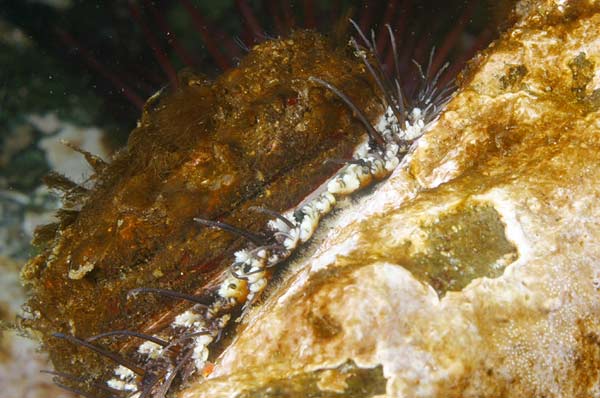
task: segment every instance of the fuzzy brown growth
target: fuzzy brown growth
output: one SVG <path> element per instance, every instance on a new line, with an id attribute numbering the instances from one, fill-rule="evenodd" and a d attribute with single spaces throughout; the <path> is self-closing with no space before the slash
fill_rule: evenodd
<path id="1" fill-rule="evenodd" d="M 69 211 L 53 237 L 47 230 L 37 238 L 43 251 L 24 268 L 23 277 L 32 292 L 28 305 L 33 318 L 23 325 L 37 331 L 58 370 L 98 377 L 110 372 L 114 364 L 88 351 L 51 337 L 51 333 L 60 332 L 84 338 L 104 332 L 125 329 L 151 333 L 163 327 L 184 304 L 151 295 L 142 295 L 126 300 L 125 292 L 136 287 L 154 287 L 204 295 L 215 286 L 232 259 L 232 253 L 247 243 L 227 233 L 197 225 L 192 218 L 218 219 L 257 233 L 269 216 L 248 209 L 253 205 L 280 211 L 295 205 L 341 166 L 323 163 L 327 158 L 348 158 L 364 131 L 341 102 L 325 90 L 309 82 L 309 75 L 323 78 L 340 88 L 372 119 L 381 109 L 363 65 L 345 49 L 335 49 L 316 33 L 297 32 L 288 39 L 267 42 L 253 49 L 240 65 L 212 83 L 192 73 L 180 74 L 180 88 L 160 95 L 146 103 L 139 126 L 132 132 L 128 144 L 108 166 L 99 169 L 95 188 L 86 194 L 80 211 Z M 124 349 L 124 339 L 110 339 L 100 344 L 117 351 L 132 351 L 133 343 Z"/>

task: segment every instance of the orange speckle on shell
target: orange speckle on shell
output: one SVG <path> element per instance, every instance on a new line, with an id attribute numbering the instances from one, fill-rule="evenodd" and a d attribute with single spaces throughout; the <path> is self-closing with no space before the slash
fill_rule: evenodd
<path id="1" fill-rule="evenodd" d="M 202 376 L 205 378 L 209 376 L 214 371 L 215 367 L 214 363 L 208 361 L 202 371 Z"/>

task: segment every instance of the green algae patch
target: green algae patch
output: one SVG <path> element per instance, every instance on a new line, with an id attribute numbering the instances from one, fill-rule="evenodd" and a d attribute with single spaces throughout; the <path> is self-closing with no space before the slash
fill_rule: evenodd
<path id="1" fill-rule="evenodd" d="M 571 90 L 579 102 L 580 102 L 588 106 L 589 111 L 597 111 L 600 107 L 600 89 L 591 90 L 590 87 L 594 86 L 591 84 L 594 78 L 595 70 L 595 63 L 588 58 L 584 52 L 581 52 L 567 64 L 572 73 L 572 79 Z"/>
<path id="2" fill-rule="evenodd" d="M 527 73 L 527 69 L 524 65 L 521 64 L 517 65 L 510 65 L 507 70 L 506 74 L 500 78 L 500 82 L 503 89 L 507 90 L 511 88 L 521 89 L 520 84 Z"/>
<path id="3" fill-rule="evenodd" d="M 432 286 L 441 298 L 449 291 L 460 291 L 473 280 L 482 277 L 494 278 L 500 276 L 507 265 L 516 260 L 518 255 L 516 247 L 505 236 L 505 226 L 493 205 L 464 202 L 432 218 L 426 218 L 419 222 L 419 228 L 400 240 L 388 239 L 386 244 L 374 250 L 376 261 L 384 261 L 399 264 L 406 268 L 418 279 Z M 387 231 L 388 235 L 394 233 Z"/>
<path id="4" fill-rule="evenodd" d="M 421 279 L 427 281 L 441 297 L 448 291 L 460 291 L 474 279 L 482 277 L 488 277 L 492 278 L 500 276 L 506 265 L 515 260 L 517 256 L 517 250 L 506 238 L 504 231 L 504 226 L 497 211 L 490 205 L 468 205 L 461 207 L 450 213 L 441 215 L 434 223 L 422 227 L 428 237 L 423 250 L 412 255 L 414 267 L 409 267 L 410 271 Z"/>
<path id="5" fill-rule="evenodd" d="M 239 398 L 253 398 L 257 397 L 266 398 L 302 398 L 306 397 L 315 398 L 337 397 L 342 398 L 367 398 L 386 393 L 386 380 L 383 375 L 383 371 L 381 366 L 373 368 L 360 368 L 351 361 L 336 368 L 302 373 L 288 377 L 270 381 L 265 385 L 240 393 Z"/>
<path id="6" fill-rule="evenodd" d="M 571 89 L 579 101 L 580 100 L 584 100 L 586 96 L 586 89 L 588 85 L 593 80 L 595 68 L 594 62 L 587 58 L 585 52 L 581 52 L 569 62 L 568 66 L 572 73 L 572 82 Z"/>

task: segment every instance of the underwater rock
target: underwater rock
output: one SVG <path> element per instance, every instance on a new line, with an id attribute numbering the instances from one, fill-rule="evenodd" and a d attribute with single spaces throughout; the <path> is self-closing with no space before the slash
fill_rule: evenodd
<path id="1" fill-rule="evenodd" d="M 513 12 L 514 26 L 472 61 L 462 77 L 461 87 L 442 115 L 421 140 L 407 167 L 397 169 L 389 179 L 326 221 L 311 244 L 287 268 L 262 305 L 254 308 L 240 324 L 236 335 L 217 360 L 208 379 L 197 381 L 179 394 L 179 398 L 220 397 L 338 397 L 600 397 L 600 219 L 598 174 L 600 170 L 600 4 L 596 2 L 520 1 Z"/>
<path id="2" fill-rule="evenodd" d="M 9 397 L 38 398 L 73 398 L 73 395 L 62 390 L 50 382 L 47 375 L 39 372 L 50 367 L 48 356 L 39 350 L 38 344 L 31 339 L 18 334 L 15 330 L 10 330 L 7 326 L 12 324 L 14 318 L 20 311 L 20 307 L 26 299 L 19 283 L 19 270 L 22 264 L 0 255 L 0 271 L 2 276 L 0 280 L 0 386 L 2 386 L 2 396 Z"/>
<path id="3" fill-rule="evenodd" d="M 105 135 L 103 131 L 95 127 L 80 127 L 70 123 L 66 122 L 60 126 L 60 130 L 54 135 L 45 137 L 38 142 L 38 145 L 45 153 L 46 158 L 52 170 L 58 172 L 77 183 L 84 183 L 93 174 L 94 170 L 85 160 L 83 156 L 65 144 L 68 143 L 83 150 L 93 153 L 100 158 L 109 159 L 112 151 L 108 147 L 105 142 Z"/>

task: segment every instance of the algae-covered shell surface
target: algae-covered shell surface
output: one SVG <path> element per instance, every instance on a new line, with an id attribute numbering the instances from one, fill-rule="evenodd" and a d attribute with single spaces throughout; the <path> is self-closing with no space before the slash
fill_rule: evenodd
<path id="1" fill-rule="evenodd" d="M 265 295 L 225 335 L 210 357 L 211 368 L 190 378 L 174 395 L 187 398 L 208 397 L 600 397 L 600 221 L 598 176 L 600 156 L 600 3 L 592 1 L 523 1 L 516 3 L 511 28 L 470 63 L 452 100 L 388 179 L 348 199 L 320 225 L 313 239 L 273 274 Z M 250 211 L 256 205 L 282 210 L 294 207 L 336 170 L 326 159 L 350 157 L 363 132 L 348 109 L 328 91 L 309 82 L 309 76 L 323 77 L 342 90 L 374 121 L 383 112 L 374 83 L 358 59 L 344 50 L 334 50 L 314 33 L 299 33 L 286 40 L 272 41 L 254 49 L 241 65 L 212 84 L 192 75 L 181 76 L 181 88 L 151 98 L 127 147 L 111 165 L 102 166 L 95 189 L 72 196 L 75 208 L 62 214 L 61 224 L 38 239 L 47 248 L 24 268 L 22 276 L 31 289 L 29 327 L 39 333 L 58 370 L 106 379 L 114 366 L 92 352 L 51 337 L 55 331 L 85 337 L 112 330 L 135 329 L 152 335 L 187 307 L 165 298 L 150 296 L 125 297 L 128 290 L 141 286 L 166 288 L 202 296 L 216 284 L 236 251 L 246 243 L 221 231 L 202 228 L 192 221 L 195 216 L 222 220 L 259 232 L 268 218 Z M 104 345 L 127 356 L 136 349 L 117 340 Z"/>
<path id="2" fill-rule="evenodd" d="M 363 64 L 349 57 L 345 49 L 336 50 L 316 33 L 300 32 L 285 40 L 270 41 L 254 49 L 239 66 L 212 83 L 190 74 L 180 75 L 180 87 L 170 92 L 161 92 L 148 101 L 138 126 L 132 133 L 127 146 L 109 165 L 99 164 L 95 189 L 67 193 L 73 208 L 60 210 L 60 223 L 39 229 L 35 241 L 46 249 L 26 265 L 21 274 L 33 293 L 27 305 L 33 317 L 25 322 L 40 334 L 58 370 L 72 372 L 73 368 L 83 367 L 91 377 L 101 377 L 114 366 L 92 352 L 72 346 L 53 337 L 56 332 L 85 337 L 113 330 L 141 330 L 149 334 L 162 329 L 182 308 L 173 308 L 173 299 L 149 296 L 126 297 L 127 292 L 136 287 L 152 287 L 206 295 L 230 263 L 232 256 L 246 242 L 234 235 L 204 227 L 193 221 L 194 217 L 224 221 L 249 230 L 260 230 L 269 218 L 251 209 L 253 205 L 282 211 L 297 204 L 339 167 L 325 160 L 349 158 L 363 132 L 347 108 L 321 88 L 309 83 L 309 76 L 321 76 L 346 91 L 353 92 L 354 101 L 368 114 L 381 111 Z M 113 339 L 111 349 L 126 351 L 133 347 L 122 347 L 123 340 Z"/>

